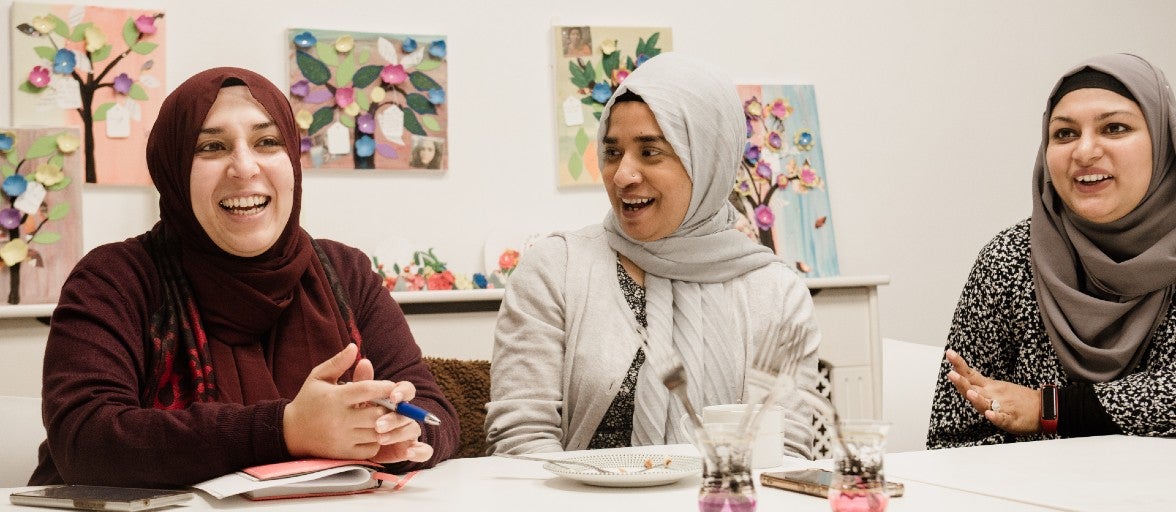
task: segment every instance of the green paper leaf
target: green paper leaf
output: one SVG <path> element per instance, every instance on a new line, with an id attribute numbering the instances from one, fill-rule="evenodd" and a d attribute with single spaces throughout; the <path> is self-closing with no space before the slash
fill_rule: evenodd
<path id="1" fill-rule="evenodd" d="M 595 103 L 596 103 L 592 96 L 590 96 L 592 95 L 586 96 L 581 99 L 581 103 L 585 105 L 591 105 Z"/>
<path id="2" fill-rule="evenodd" d="M 618 51 L 611 54 L 604 56 L 602 60 L 602 64 L 605 77 L 611 77 L 614 70 L 618 68 L 620 64 L 620 57 L 622 52 Z"/>
<path id="3" fill-rule="evenodd" d="M 412 134 L 424 136 L 426 133 L 420 124 L 416 114 L 410 108 L 403 108 L 404 116 L 404 128 Z"/>
<path id="4" fill-rule="evenodd" d="M 635 54 L 639 55 L 645 53 L 646 47 L 645 49 L 646 44 L 644 39 L 639 37 L 639 39 L 635 49 Z"/>
<path id="5" fill-rule="evenodd" d="M 379 77 L 382 67 L 377 65 L 368 65 L 362 67 L 355 72 L 352 81 L 356 88 L 365 88 L 372 84 Z"/>
<path id="6" fill-rule="evenodd" d="M 418 91 L 424 91 L 426 92 L 432 89 L 437 89 L 442 88 L 437 82 L 423 72 L 418 71 L 414 71 L 409 74 L 409 80 Z"/>
<path id="7" fill-rule="evenodd" d="M 72 178 L 65 176 L 62 180 L 55 184 L 46 188 L 46 190 L 51 191 L 59 191 L 64 189 L 68 187 L 72 182 Z"/>
<path id="8" fill-rule="evenodd" d="M 7 158 L 8 162 L 15 166 L 15 165 L 19 164 L 20 158 L 16 151 L 12 151 L 8 153 Z"/>
<path id="9" fill-rule="evenodd" d="M 48 18 L 53 22 L 54 26 L 53 31 L 63 38 L 70 38 L 69 26 L 62 20 L 56 16 L 50 13 L 48 13 L 44 16 Z"/>
<path id="10" fill-rule="evenodd" d="M 350 129 L 355 129 L 355 118 L 349 115 L 344 114 L 340 114 L 338 120 L 342 125 Z"/>
<path id="11" fill-rule="evenodd" d="M 435 132 L 441 130 L 441 126 L 435 116 L 426 115 L 421 117 L 421 122 L 424 127 Z"/>
<path id="12" fill-rule="evenodd" d="M 366 111 L 370 108 L 371 102 L 370 97 L 366 90 L 357 88 L 354 91 L 354 98 L 356 103 L 362 111 Z"/>
<path id="13" fill-rule="evenodd" d="M 45 157 L 54 154 L 57 150 L 57 134 L 52 135 L 48 135 L 37 138 L 30 146 L 25 155 L 25 159 L 33 159 Z"/>
<path id="14" fill-rule="evenodd" d="M 296 62 L 300 71 L 308 81 L 317 85 L 322 85 L 331 79 L 331 71 L 326 63 L 312 56 L 308 53 L 300 50 L 296 52 Z"/>
<path id="15" fill-rule="evenodd" d="M 132 50 L 136 53 L 142 55 L 146 55 L 150 53 L 157 48 L 158 44 L 153 42 L 146 41 L 142 41 L 132 46 Z"/>
<path id="16" fill-rule="evenodd" d="M 106 44 L 91 54 L 91 62 L 100 62 L 106 59 L 110 54 L 112 49 L 112 45 Z"/>
<path id="17" fill-rule="evenodd" d="M 34 48 L 35 53 L 40 57 L 51 62 L 54 61 L 57 51 L 57 50 L 50 46 L 38 46 Z"/>
<path id="18" fill-rule="evenodd" d="M 41 231 L 31 239 L 31 242 L 42 244 L 51 244 L 57 242 L 62 238 L 59 233 L 47 231 Z"/>
<path id="19" fill-rule="evenodd" d="M 47 88 L 38 88 L 34 86 L 27 80 L 18 86 L 18 90 L 26 93 L 33 94 L 39 94 Z"/>
<path id="20" fill-rule="evenodd" d="M 626 68 L 631 71 L 635 69 L 636 65 L 631 57 L 626 57 Z"/>
<path id="21" fill-rule="evenodd" d="M 651 55 L 649 53 L 655 51 L 659 53 L 661 51 L 657 49 L 656 45 L 660 36 L 660 32 L 654 32 L 649 38 L 646 42 L 646 55 L 651 57 L 657 54 L 655 52 Z"/>
<path id="22" fill-rule="evenodd" d="M 583 171 L 583 163 L 581 157 L 577 154 L 572 154 L 569 159 L 568 166 L 568 172 L 572 179 L 578 181 Z"/>
<path id="23" fill-rule="evenodd" d="M 94 24 L 91 22 L 86 22 L 76 25 L 68 37 L 71 41 L 78 42 L 84 41 L 85 37 L 84 34 L 86 29 L 90 28 Z"/>
<path id="24" fill-rule="evenodd" d="M 313 135 L 333 121 L 335 112 L 333 106 L 326 106 L 318 109 L 313 115 L 312 122 L 308 129 L 308 136 Z"/>
<path id="25" fill-rule="evenodd" d="M 64 168 L 64 155 L 60 153 L 56 153 L 51 157 L 49 158 L 48 163 L 58 168 Z"/>
<path id="26" fill-rule="evenodd" d="M 95 121 L 105 121 L 108 110 L 116 104 L 112 102 L 107 102 L 97 107 L 94 112 L 92 118 Z"/>
<path id="27" fill-rule="evenodd" d="M 133 48 L 138 41 L 140 34 L 132 18 L 128 17 L 124 23 L 122 30 L 123 39 L 127 47 Z"/>
<path id="28" fill-rule="evenodd" d="M 596 81 L 597 75 L 595 69 L 593 65 L 589 65 L 584 68 L 584 77 L 587 82 L 591 84 L 591 83 Z"/>
<path id="29" fill-rule="evenodd" d="M 142 101 L 146 101 L 149 99 L 146 92 L 138 82 L 134 82 L 131 86 L 128 92 L 128 96 L 136 100 Z"/>
<path id="30" fill-rule="evenodd" d="M 406 96 L 406 104 L 414 111 L 420 114 L 435 114 L 436 112 L 435 106 L 423 95 L 418 93 L 411 93 Z"/>
<path id="31" fill-rule="evenodd" d="M 334 48 L 334 44 L 323 41 L 318 41 L 315 46 L 319 59 L 329 66 L 338 66 L 339 62 L 338 58 L 338 54 Z"/>
<path id="32" fill-rule="evenodd" d="M 585 130 L 582 125 L 577 132 L 575 139 L 575 145 L 578 154 L 583 154 L 585 151 L 589 143 L 589 139 Z"/>
<path id="33" fill-rule="evenodd" d="M 585 77 L 584 72 L 580 66 L 574 61 L 569 61 L 570 82 L 578 88 L 587 88 L 589 85 L 589 80 Z"/>
<path id="34" fill-rule="evenodd" d="M 61 202 L 54 205 L 47 213 L 48 220 L 59 220 L 64 218 L 69 214 L 71 207 L 68 202 Z"/>
<path id="35" fill-rule="evenodd" d="M 363 48 L 356 51 L 356 62 L 359 64 L 363 64 L 369 61 L 370 55 L 370 50 L 366 48 Z"/>
<path id="36" fill-rule="evenodd" d="M 355 65 L 355 57 L 353 53 L 348 53 L 340 62 L 335 71 L 335 84 L 340 87 L 345 87 L 351 84 L 356 70 Z"/>
<path id="37" fill-rule="evenodd" d="M 0 176 L 6 178 L 13 175 L 15 173 L 15 169 L 14 165 L 9 165 L 5 160 L 0 160 Z"/>
<path id="38" fill-rule="evenodd" d="M 441 60 L 429 59 L 424 59 L 416 68 L 416 70 L 424 72 L 430 71 L 438 68 L 441 64 Z"/>

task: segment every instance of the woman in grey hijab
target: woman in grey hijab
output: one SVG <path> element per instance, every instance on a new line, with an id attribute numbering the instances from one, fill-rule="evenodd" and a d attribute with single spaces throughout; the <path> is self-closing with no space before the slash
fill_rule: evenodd
<path id="1" fill-rule="evenodd" d="M 788 343 L 787 333 L 800 325 L 804 337 L 791 355 L 799 359 L 798 386 L 815 388 L 817 335 L 811 299 L 804 284 L 779 258 L 735 229 L 736 213 L 728 201 L 746 139 L 743 111 L 733 84 L 706 64 L 669 52 L 642 63 L 617 89 L 604 109 L 597 138 L 600 167 L 611 207 L 602 224 L 546 237 L 526 252 L 511 277 L 495 331 L 491 396 L 486 423 L 488 439 L 495 453 L 525 453 L 687 442 L 680 427 L 683 409 L 660 381 L 671 365 L 681 364 L 687 373 L 687 393 L 696 407 L 742 401 L 749 356 L 762 343 Z M 811 409 L 795 396 L 786 397 L 786 452 L 809 458 L 812 442 Z"/>
<path id="2" fill-rule="evenodd" d="M 1176 169 L 1176 116 L 1172 91 L 1162 72 L 1138 56 L 1119 54 L 1091 58 L 1066 73 L 1051 92 L 1043 121 L 1043 138 L 1033 177 L 1033 216 L 998 235 L 980 254 L 957 307 L 935 399 L 928 443 L 931 448 L 1037 439 L 1121 433 L 1156 436 L 1176 435 L 1176 414 L 1170 404 L 1176 402 L 1176 311 L 1171 300 L 1176 282 Z"/>

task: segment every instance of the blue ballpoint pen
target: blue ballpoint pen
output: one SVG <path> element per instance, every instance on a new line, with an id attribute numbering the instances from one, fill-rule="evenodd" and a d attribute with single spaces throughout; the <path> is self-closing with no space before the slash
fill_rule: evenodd
<path id="1" fill-rule="evenodd" d="M 431 425 L 440 425 L 440 420 L 438 417 L 424 409 L 407 402 L 394 403 L 387 399 L 382 398 L 370 400 L 370 402 L 384 407 L 403 416 L 407 417 L 416 421 Z"/>

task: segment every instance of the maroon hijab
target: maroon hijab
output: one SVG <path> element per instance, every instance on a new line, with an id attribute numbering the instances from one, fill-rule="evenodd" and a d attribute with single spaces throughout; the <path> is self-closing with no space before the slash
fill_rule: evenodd
<path id="1" fill-rule="evenodd" d="M 194 367 L 194 377 L 178 391 L 176 403 L 166 399 L 169 405 L 182 407 L 192 400 L 214 400 L 248 404 L 263 400 L 295 396 L 310 370 L 354 340 L 349 311 L 341 311 L 328 276 L 331 271 L 318 256 L 309 235 L 299 226 L 301 196 L 300 137 L 290 106 L 282 91 L 262 76 L 248 70 L 225 67 L 206 70 L 189 78 L 164 100 L 147 144 L 148 171 L 160 195 L 161 222 L 152 232 L 164 251 L 177 256 L 174 277 L 185 290 L 176 313 L 183 318 L 171 324 L 195 334 L 193 347 L 182 343 L 171 355 L 166 348 L 156 357 L 181 374 Z M 244 85 L 277 125 L 294 169 L 294 195 L 290 219 L 276 243 L 261 255 L 250 257 L 237 257 L 218 248 L 199 223 L 192 208 L 190 178 L 197 137 L 207 114 L 222 87 Z M 177 379 L 166 371 L 156 376 L 162 386 Z M 161 337 L 154 337 L 157 351 Z"/>

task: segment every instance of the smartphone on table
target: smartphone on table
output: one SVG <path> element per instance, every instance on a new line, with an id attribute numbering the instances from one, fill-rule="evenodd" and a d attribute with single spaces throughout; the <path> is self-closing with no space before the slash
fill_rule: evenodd
<path id="1" fill-rule="evenodd" d="M 12 504 L 21 505 L 87 510 L 144 511 L 179 504 L 191 499 L 194 495 L 191 491 L 179 490 L 132 488 L 80 485 L 56 485 L 33 490 L 15 492 L 9 495 Z"/>
<path id="2" fill-rule="evenodd" d="M 824 498 L 828 496 L 829 489 L 833 474 L 830 470 L 816 469 L 795 470 L 768 472 L 761 473 L 760 479 L 762 484 L 769 487 L 773 487 Z M 902 483 L 890 481 L 886 481 L 884 489 L 887 495 L 892 498 L 902 496 L 904 492 L 904 487 Z"/>

